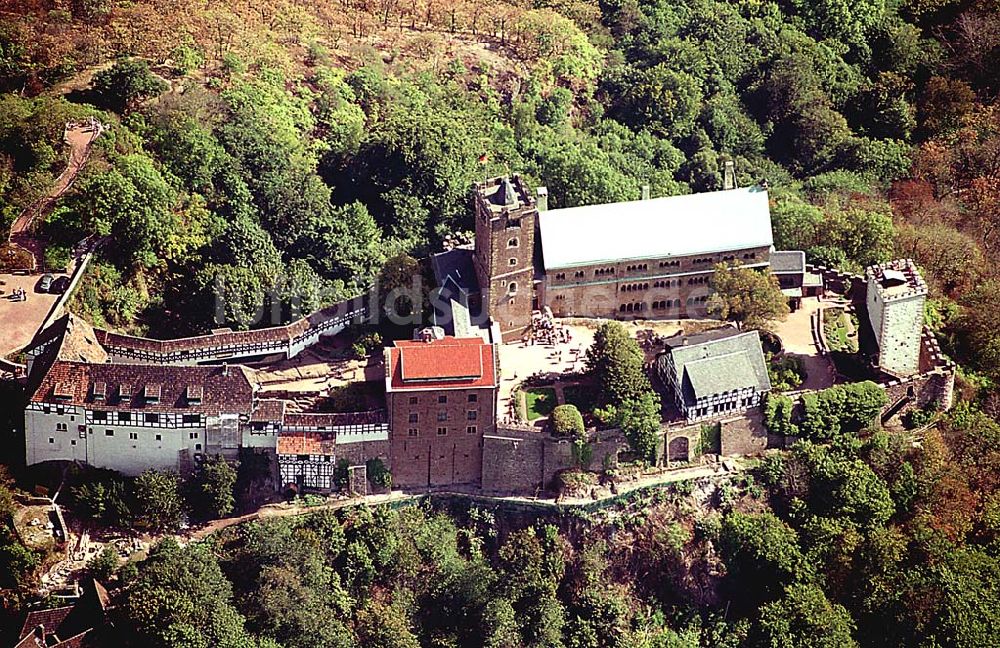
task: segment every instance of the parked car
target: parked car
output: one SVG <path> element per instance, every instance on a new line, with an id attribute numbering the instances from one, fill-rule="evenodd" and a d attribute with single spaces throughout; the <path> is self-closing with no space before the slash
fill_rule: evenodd
<path id="1" fill-rule="evenodd" d="M 54 276 L 50 274 L 44 274 L 39 282 L 38 287 L 39 292 L 49 292 L 52 286 L 54 280 Z"/>

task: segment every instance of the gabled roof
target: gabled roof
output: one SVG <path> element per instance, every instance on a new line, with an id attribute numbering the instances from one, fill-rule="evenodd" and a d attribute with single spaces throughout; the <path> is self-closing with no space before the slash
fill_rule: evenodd
<path id="1" fill-rule="evenodd" d="M 773 273 L 779 274 L 804 273 L 806 263 L 804 251 L 774 251 L 770 253 L 769 260 L 770 268 Z"/>
<path id="2" fill-rule="evenodd" d="M 277 441 L 276 453 L 280 455 L 334 455 L 336 451 L 336 444 L 335 437 L 318 433 L 297 433 L 295 434 L 287 434 L 278 436 Z"/>
<path id="3" fill-rule="evenodd" d="M 696 399 L 701 396 L 724 393 L 751 387 L 759 387 L 759 381 L 749 354 L 745 352 L 737 352 L 720 356 L 707 358 L 690 362 L 685 365 L 685 376 L 692 390 L 692 394 Z"/>
<path id="4" fill-rule="evenodd" d="M 649 259 L 712 253 L 756 247 L 770 247 L 773 243 L 767 191 L 756 187 L 634 201 L 541 211 L 538 216 L 545 270 L 637 259 Z"/>
<path id="5" fill-rule="evenodd" d="M 395 346 L 385 349 L 387 370 L 386 391 L 458 388 L 496 387 L 498 383 L 493 346 L 478 337 L 470 338 L 445 337 L 429 341 L 395 341 Z"/>
<path id="6" fill-rule="evenodd" d="M 248 370 L 240 366 L 227 367 L 213 366 L 164 366 L 129 364 L 94 364 L 57 361 L 52 364 L 31 397 L 31 401 L 83 406 L 93 410 L 140 410 L 152 412 L 177 411 L 213 415 L 221 413 L 250 412 L 253 392 Z M 90 385 L 99 382 L 105 383 L 108 394 L 103 400 L 95 398 Z M 198 402 L 189 401 L 187 391 L 192 385 L 202 388 L 203 398 Z M 66 394 L 57 398 L 57 393 Z"/>
<path id="7" fill-rule="evenodd" d="M 668 348 L 673 359 L 676 383 L 682 385 L 682 400 L 692 406 L 697 399 L 713 395 L 751 387 L 760 392 L 770 391 L 771 387 L 758 331 L 740 332 L 730 327 L 691 336 L 679 336 L 668 340 Z"/>

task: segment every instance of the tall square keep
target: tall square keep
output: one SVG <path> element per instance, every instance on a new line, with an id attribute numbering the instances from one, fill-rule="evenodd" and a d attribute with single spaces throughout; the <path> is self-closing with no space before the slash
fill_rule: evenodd
<path id="1" fill-rule="evenodd" d="M 903 259 L 872 266 L 866 269 L 867 293 L 867 304 L 870 322 L 879 347 L 877 360 L 878 368 L 888 374 L 898 377 L 905 377 L 918 373 L 924 310 L 927 294 L 927 287 L 912 260 Z"/>

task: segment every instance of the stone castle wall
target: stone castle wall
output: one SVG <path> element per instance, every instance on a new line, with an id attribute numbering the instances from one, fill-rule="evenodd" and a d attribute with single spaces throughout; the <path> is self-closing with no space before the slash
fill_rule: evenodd
<path id="1" fill-rule="evenodd" d="M 503 493 L 514 492 L 527 493 L 536 492 L 549 487 L 558 472 L 576 467 L 572 440 L 554 437 L 532 429 L 506 427 L 497 429 L 496 435 L 484 437 L 482 471 L 482 487 L 484 491 Z M 618 453 L 626 444 L 618 431 L 598 432 L 590 442 L 592 453 L 588 468 L 596 471 L 617 466 Z"/>

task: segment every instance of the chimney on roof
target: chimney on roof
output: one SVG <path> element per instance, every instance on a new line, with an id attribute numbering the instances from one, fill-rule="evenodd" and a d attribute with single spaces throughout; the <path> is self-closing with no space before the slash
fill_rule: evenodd
<path id="1" fill-rule="evenodd" d="M 735 168 L 735 162 L 732 160 L 727 160 L 724 162 L 723 175 L 723 190 L 731 190 L 737 188 L 737 184 Z"/>
<path id="2" fill-rule="evenodd" d="M 641 187 L 641 200 L 648 200 L 650 197 L 650 184 L 643 184 Z"/>
<path id="3" fill-rule="evenodd" d="M 538 211 L 547 211 L 548 207 L 548 191 L 546 186 L 539 186 L 536 190 L 536 203 Z"/>

